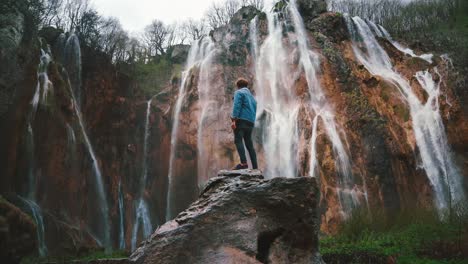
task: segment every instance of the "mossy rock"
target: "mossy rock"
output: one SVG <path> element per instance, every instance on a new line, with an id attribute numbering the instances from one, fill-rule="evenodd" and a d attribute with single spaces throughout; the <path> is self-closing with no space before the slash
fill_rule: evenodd
<path id="1" fill-rule="evenodd" d="M 351 75 L 351 71 L 349 67 L 345 61 L 343 55 L 338 47 L 324 35 L 318 32 L 314 32 L 313 35 L 315 39 L 319 45 L 322 50 L 322 54 L 328 59 L 329 63 L 331 63 L 337 75 L 338 81 L 341 83 L 348 83 Z"/>
<path id="2" fill-rule="evenodd" d="M 306 27 L 311 31 L 320 33 L 324 35 L 334 43 L 338 43 L 344 40 L 348 40 L 350 38 L 347 26 L 344 17 L 338 13 L 329 12 L 329 13 L 322 14 L 316 18 L 312 20 L 305 23 Z"/>
<path id="3" fill-rule="evenodd" d="M 406 65 L 414 72 L 425 70 L 429 68 L 430 67 L 430 63 L 420 58 L 416 57 L 411 57 L 406 60 Z"/>
<path id="4" fill-rule="evenodd" d="M 400 118 L 406 122 L 409 121 L 410 117 L 410 112 L 408 108 L 406 106 L 402 105 L 397 105 L 393 107 L 394 113 Z"/>

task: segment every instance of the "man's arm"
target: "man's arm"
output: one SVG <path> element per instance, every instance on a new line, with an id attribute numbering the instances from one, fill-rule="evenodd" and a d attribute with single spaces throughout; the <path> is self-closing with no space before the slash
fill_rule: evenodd
<path id="1" fill-rule="evenodd" d="M 233 106 L 233 108 L 231 116 L 231 120 L 234 121 L 238 119 L 240 115 L 242 103 L 242 94 L 238 92 L 235 92 Z"/>

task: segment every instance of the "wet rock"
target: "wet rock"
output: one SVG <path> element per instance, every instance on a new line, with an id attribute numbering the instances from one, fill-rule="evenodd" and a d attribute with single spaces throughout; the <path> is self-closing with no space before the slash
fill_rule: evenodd
<path id="1" fill-rule="evenodd" d="M 35 251 L 37 246 L 36 231 L 36 226 L 29 216 L 18 208 L 5 200 L 0 195 L 0 259 L 2 263 L 19 263 L 22 257 L 33 254 Z"/>
<path id="2" fill-rule="evenodd" d="M 347 29 L 346 23 L 342 15 L 338 13 L 330 12 L 322 14 L 313 20 L 308 21 L 304 21 L 306 28 L 314 32 L 318 32 L 328 37 L 332 42 L 337 43 L 341 42 L 341 41 L 349 39 L 349 33 Z"/>
<path id="3" fill-rule="evenodd" d="M 207 183 L 198 200 L 193 203 L 189 208 L 181 213 L 173 220 L 163 225 L 131 255 L 130 260 L 135 263 L 321 263 L 321 258 L 318 253 L 318 233 L 320 226 L 317 206 L 319 199 L 319 193 L 315 179 L 303 177 L 295 178 L 275 178 L 271 180 L 264 180 L 259 170 L 247 171 L 221 171 Z"/>
<path id="4" fill-rule="evenodd" d="M 297 1 L 298 9 L 299 11 L 302 16 L 304 21 L 306 22 L 313 19 L 317 17 L 321 14 L 327 11 L 327 5 L 325 0 L 299 0 Z"/>
<path id="5" fill-rule="evenodd" d="M 170 53 L 170 60 L 175 63 L 179 63 L 181 64 L 185 62 L 188 55 L 189 49 L 190 49 L 190 45 L 178 44 L 179 45 L 175 45 L 169 48 L 168 53 L 169 55 Z"/>
<path id="6" fill-rule="evenodd" d="M 247 57 L 249 53 L 250 42 L 249 33 L 249 23 L 260 11 L 251 6 L 242 7 L 242 8 L 234 14 L 228 25 L 218 28 L 211 32 L 210 35 L 216 43 L 218 43 L 222 49 L 219 55 L 220 62 L 225 65 L 236 66 L 241 66 L 245 65 Z"/>
<path id="7" fill-rule="evenodd" d="M 363 82 L 369 87 L 375 87 L 379 84 L 379 80 L 373 76 L 369 78 L 364 80 Z"/>
<path id="8" fill-rule="evenodd" d="M 12 104 L 15 91 L 15 87 L 11 83 L 17 82 L 21 77 L 21 66 L 18 60 L 17 51 L 20 45 L 23 36 L 24 26 L 24 16 L 22 13 L 18 12 L 12 8 L 11 12 L 7 12 L 3 11 L 0 15 L 0 59 L 2 66 L 0 69 L 0 120 Z"/>

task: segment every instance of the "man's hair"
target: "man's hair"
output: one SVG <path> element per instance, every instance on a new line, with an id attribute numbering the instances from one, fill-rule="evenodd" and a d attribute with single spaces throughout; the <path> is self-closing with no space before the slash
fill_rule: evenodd
<path id="1" fill-rule="evenodd" d="M 239 88 L 248 87 L 249 83 L 246 79 L 242 78 L 238 78 L 240 79 L 237 79 L 236 84 L 237 88 Z"/>

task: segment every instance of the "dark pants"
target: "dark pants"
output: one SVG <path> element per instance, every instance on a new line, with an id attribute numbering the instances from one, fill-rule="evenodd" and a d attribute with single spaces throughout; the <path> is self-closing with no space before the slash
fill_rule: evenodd
<path id="1" fill-rule="evenodd" d="M 244 139 L 245 146 L 249 154 L 252 164 L 253 169 L 258 169 L 257 159 L 255 150 L 253 144 L 252 137 L 252 133 L 254 126 L 254 124 L 248 121 L 242 120 L 237 120 L 236 124 L 236 128 L 234 131 L 235 139 L 235 143 L 237 150 L 239 154 L 241 163 L 247 163 L 243 141 Z"/>

